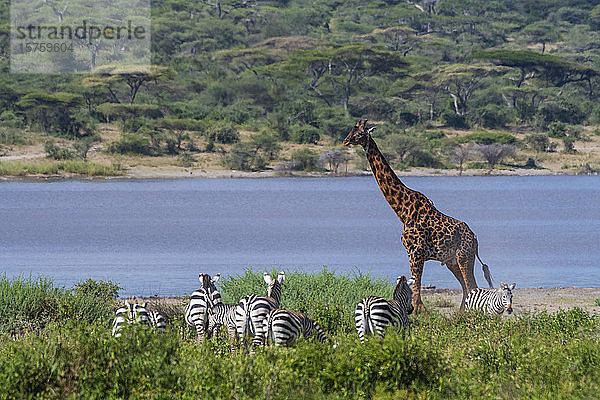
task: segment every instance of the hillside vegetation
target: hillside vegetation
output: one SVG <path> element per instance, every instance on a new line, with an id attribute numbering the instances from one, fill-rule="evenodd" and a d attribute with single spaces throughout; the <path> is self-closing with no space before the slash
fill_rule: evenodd
<path id="1" fill-rule="evenodd" d="M 160 334 L 143 327 L 125 327 L 120 338 L 113 338 L 110 332 L 118 286 L 109 282 L 85 281 L 68 290 L 57 288 L 47 279 L 0 278 L 0 398 L 166 398 L 308 399 L 477 398 L 595 398 L 600 388 L 600 321 L 597 315 L 587 313 L 578 308 L 551 314 L 543 312 L 501 319 L 473 313 L 455 313 L 444 317 L 429 303 L 430 314 L 412 318 L 412 325 L 404 334 L 389 330 L 382 344 L 374 338 L 361 345 L 352 323 L 356 302 L 367 294 L 391 295 L 392 284 L 362 275 L 337 275 L 325 270 L 316 274 L 290 273 L 284 284 L 282 301 L 285 307 L 306 312 L 324 326 L 337 346 L 302 339 L 295 347 L 258 349 L 256 356 L 241 352 L 231 355 L 224 335 L 197 345 L 193 330 L 182 321 L 181 308 L 150 298 L 150 305 L 164 314 L 168 321 L 166 333 Z M 260 273 L 248 272 L 244 275 L 227 278 L 220 287 L 225 299 L 231 301 L 242 293 L 263 293 L 265 289 Z"/>
<path id="2" fill-rule="evenodd" d="M 555 0 L 485 1 L 444 0 L 440 1 L 222 0 L 207 1 L 161 0 L 152 1 L 152 60 L 155 66 L 142 75 L 124 66 L 116 69 L 100 68 L 93 74 L 9 74 L 9 0 L 0 0 L 0 155 L 95 162 L 110 169 L 91 168 L 98 175 L 139 166 L 260 171 L 268 168 L 285 174 L 295 170 L 341 172 L 368 168 L 360 149 L 340 149 L 340 141 L 358 119 L 368 119 L 378 126 L 374 136 L 396 169 L 418 167 L 442 169 L 548 168 L 554 171 L 597 172 L 600 167 L 600 131 L 595 127 L 600 121 L 600 2 Z M 4 175 L 30 174 L 25 166 L 0 165 Z M 51 3 L 59 8 L 69 4 L 64 0 L 40 3 L 38 11 L 52 16 Z M 110 50 L 99 47 L 97 61 L 110 57 Z"/>

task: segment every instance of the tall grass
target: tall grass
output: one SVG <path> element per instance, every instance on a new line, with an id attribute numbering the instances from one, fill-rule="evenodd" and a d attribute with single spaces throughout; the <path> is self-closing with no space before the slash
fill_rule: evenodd
<path id="1" fill-rule="evenodd" d="M 107 166 L 96 163 L 79 160 L 65 160 L 61 161 L 50 160 L 46 161 L 27 162 L 19 161 L 4 161 L 0 162 L 0 176 L 15 176 L 38 175 L 55 175 L 63 173 L 91 176 L 116 176 L 123 175 L 123 171 L 113 166 Z"/>
<path id="2" fill-rule="evenodd" d="M 343 331 L 348 332 L 354 330 L 354 313 L 356 306 L 360 300 L 369 295 L 381 296 L 385 298 L 391 299 L 395 285 L 388 281 L 358 272 L 345 274 L 337 274 L 324 267 L 320 272 L 314 273 L 301 272 L 297 271 L 291 272 L 286 271 L 286 276 L 282 288 L 281 307 L 304 313 L 319 321 L 323 328 L 329 331 Z M 220 281 L 221 292 L 224 302 L 235 303 L 248 294 L 257 294 L 266 295 L 267 286 L 263 278 L 263 273 L 249 269 L 240 275 L 235 275 Z M 276 269 L 269 272 L 273 278 L 279 273 Z"/>
<path id="3" fill-rule="evenodd" d="M 447 317 L 433 311 L 413 318 L 410 328 L 403 332 L 388 331 L 382 343 L 375 338 L 361 345 L 355 332 L 347 330 L 344 322 L 331 322 L 339 327 L 330 331 L 337 346 L 302 340 L 290 348 L 265 348 L 252 355 L 241 352 L 231 355 L 224 335 L 197 345 L 194 339 L 183 339 L 177 323 L 170 323 L 165 334 L 156 334 L 145 327 L 125 326 L 122 338 L 112 338 L 108 323 L 112 317 L 112 308 L 110 313 L 100 318 L 80 319 L 72 312 L 62 314 L 62 319 L 51 318 L 37 334 L 24 335 L 14 340 L 0 334 L 0 398 L 142 398 L 331 399 L 386 399 L 405 398 L 464 399 L 468 398 L 545 399 L 597 398 L 600 388 L 600 318 L 576 308 L 552 314 L 544 312 L 507 318 L 492 317 L 476 313 L 457 313 Z M 284 306 L 296 309 L 313 300 L 324 307 L 340 306 L 339 318 L 351 319 L 345 310 L 354 307 L 354 300 L 373 289 L 389 298 L 393 284 L 361 275 L 336 275 L 324 270 L 316 274 L 288 273 L 283 293 Z M 93 300 L 112 299 L 116 287 L 87 280 L 71 291 L 54 288 L 49 280 L 16 279 L 12 281 L 0 279 L 2 319 L 7 311 L 30 317 L 21 310 L 25 304 L 40 304 L 39 299 L 61 298 L 76 305 L 80 296 Z M 265 292 L 262 273 L 249 272 L 220 282 L 223 295 L 228 302 L 250 292 Z M 306 306 L 311 313 L 319 311 Z"/>
<path id="4" fill-rule="evenodd" d="M 56 287 L 51 279 L 47 278 L 19 277 L 10 280 L 4 275 L 0 275 L 0 332 L 18 336 L 24 333 L 39 331 L 52 322 L 61 322 L 67 319 L 83 322 L 106 321 L 113 311 L 113 300 L 118 291 L 119 287 L 111 282 L 102 282 L 88 281 L 76 284 L 72 290 Z"/>

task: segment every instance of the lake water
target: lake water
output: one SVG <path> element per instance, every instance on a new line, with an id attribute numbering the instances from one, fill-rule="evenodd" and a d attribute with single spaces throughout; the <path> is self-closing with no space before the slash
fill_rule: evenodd
<path id="1" fill-rule="evenodd" d="M 242 273 L 249 266 L 259 271 L 272 269 L 318 271 L 325 265 L 338 272 L 362 272 L 389 279 L 409 273 L 407 254 L 400 241 L 402 225 L 383 197 L 373 176 L 340 178 L 204 179 L 117 181 L 0 182 L 0 270 L 10 277 L 33 274 L 52 277 L 56 284 L 69 287 L 76 282 L 90 278 L 118 282 L 125 288 L 120 295 L 182 295 L 198 288 L 198 272 L 227 275 Z M 427 195 L 440 211 L 467 222 L 479 238 L 479 255 L 490 267 L 496 285 L 499 281 L 516 282 L 518 287 L 600 286 L 600 176 L 540 176 L 536 177 L 420 177 L 402 178 L 406 185 Z M 460 288 L 450 272 L 438 262 L 425 263 L 423 283 L 443 288 Z M 476 278 L 481 286 L 485 284 L 480 265 L 475 263 Z"/>

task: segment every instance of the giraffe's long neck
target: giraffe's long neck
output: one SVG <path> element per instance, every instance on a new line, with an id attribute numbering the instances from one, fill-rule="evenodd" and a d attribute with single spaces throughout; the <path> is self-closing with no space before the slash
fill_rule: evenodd
<path id="1" fill-rule="evenodd" d="M 412 211 L 411 203 L 415 200 L 414 196 L 410 196 L 415 192 L 403 184 L 393 170 L 377 146 L 373 139 L 369 136 L 369 142 L 364 146 L 367 158 L 370 164 L 372 171 L 383 194 L 386 199 L 403 223 L 406 223 Z"/>

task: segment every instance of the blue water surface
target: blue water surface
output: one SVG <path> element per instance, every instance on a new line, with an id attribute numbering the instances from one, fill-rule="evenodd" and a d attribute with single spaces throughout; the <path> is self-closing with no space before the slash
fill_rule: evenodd
<path id="1" fill-rule="evenodd" d="M 326 264 L 330 269 L 345 273 L 358 271 L 389 279 L 409 273 L 407 254 L 400 241 L 402 225 L 381 194 L 374 178 L 367 176 L 339 178 L 209 179 L 28 182 L 0 182 L 0 270 L 10 277 L 33 274 L 52 277 L 58 285 L 69 287 L 76 282 L 90 278 L 115 281 L 125 288 L 120 295 L 182 295 L 198 288 L 198 272 L 227 275 L 243 273 L 244 268 L 318 271 Z M 440 211 L 466 222 L 478 236 L 480 256 L 491 268 L 495 283 L 502 281 L 517 282 L 518 287 L 600 287 L 600 176 L 550 176 L 504 177 L 418 177 L 402 178 L 406 185 L 427 195 Z M 460 288 L 450 272 L 437 261 L 425 264 L 423 283 L 443 288 Z M 484 284 L 480 266 L 476 263 L 476 279 Z"/>

